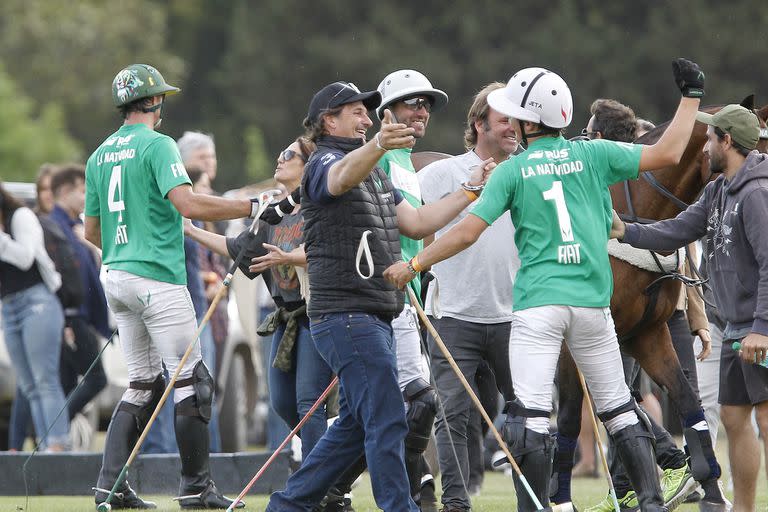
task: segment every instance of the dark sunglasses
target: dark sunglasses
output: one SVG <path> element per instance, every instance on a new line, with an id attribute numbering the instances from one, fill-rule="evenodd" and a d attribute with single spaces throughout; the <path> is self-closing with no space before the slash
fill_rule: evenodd
<path id="1" fill-rule="evenodd" d="M 583 128 L 581 132 L 581 135 L 590 139 L 592 139 L 599 133 L 601 132 L 597 131 L 588 131 L 587 128 Z"/>
<path id="2" fill-rule="evenodd" d="M 308 160 L 304 155 L 300 153 L 290 149 L 285 149 L 287 150 L 282 151 L 279 156 L 284 162 L 288 162 L 296 156 L 298 156 L 306 164 Z"/>
<path id="3" fill-rule="evenodd" d="M 429 100 L 422 98 L 411 98 L 403 100 L 402 101 L 410 110 L 417 111 L 424 107 L 428 113 L 431 112 L 432 104 Z"/>

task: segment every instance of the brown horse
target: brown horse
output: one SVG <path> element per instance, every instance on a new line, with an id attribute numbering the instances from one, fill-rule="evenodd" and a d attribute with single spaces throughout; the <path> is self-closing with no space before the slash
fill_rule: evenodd
<path id="1" fill-rule="evenodd" d="M 642 270 L 624 261 L 610 257 L 615 285 L 611 301 L 611 309 L 622 351 L 635 358 L 648 375 L 667 392 L 682 419 L 701 410 L 698 397 L 682 372 L 666 322 L 673 314 L 681 288 L 681 281 L 674 279 L 659 280 L 661 274 Z M 641 221 L 659 220 L 674 217 L 687 205 L 694 202 L 712 175 L 702 150 L 706 140 L 706 125 L 697 122 L 679 165 L 647 173 L 634 181 L 613 185 L 610 189 L 614 209 L 619 213 Z M 558 436 L 572 442 L 559 442 L 559 447 L 571 446 L 580 433 L 582 393 L 574 361 L 563 344 L 558 375 L 559 389 Z M 723 502 L 716 478 L 710 474 L 700 479 L 710 511 L 713 504 Z M 570 473 L 573 466 L 573 450 L 563 449 L 557 454 L 555 471 Z M 665 123 L 637 139 L 637 143 L 654 144 L 669 124 Z M 559 483 L 567 482 L 567 489 L 559 488 L 553 499 L 557 502 L 570 501 L 570 476 Z M 768 114 L 768 105 L 756 112 L 764 127 Z M 711 447 L 704 447 L 704 457 L 715 459 Z M 768 140 L 762 139 L 757 149 L 766 153 Z M 692 460 L 690 464 L 708 464 L 699 453 L 699 460 Z M 711 113 L 718 111 L 721 106 L 702 109 Z M 753 108 L 751 96 L 742 105 Z"/>

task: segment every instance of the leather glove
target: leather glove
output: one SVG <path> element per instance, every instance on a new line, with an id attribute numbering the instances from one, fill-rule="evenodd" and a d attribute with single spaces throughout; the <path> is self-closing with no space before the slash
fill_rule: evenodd
<path id="1" fill-rule="evenodd" d="M 290 214 L 294 209 L 296 205 L 300 203 L 301 193 L 300 187 L 298 187 L 283 199 L 275 204 L 271 204 L 264 212 L 260 218 L 273 226 L 280 223 L 285 215 Z"/>
<path id="2" fill-rule="evenodd" d="M 704 83 L 705 75 L 696 63 L 683 58 L 679 58 L 673 61 L 673 70 L 675 81 L 681 92 L 684 97 L 697 98 L 703 97 L 704 93 Z"/>

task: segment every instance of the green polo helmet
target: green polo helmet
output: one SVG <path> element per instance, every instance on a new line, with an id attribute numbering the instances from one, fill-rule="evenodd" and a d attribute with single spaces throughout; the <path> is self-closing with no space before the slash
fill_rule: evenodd
<path id="1" fill-rule="evenodd" d="M 168 95 L 180 92 L 180 89 L 168 84 L 158 70 L 149 65 L 143 64 L 132 64 L 119 72 L 115 77 L 112 84 L 112 95 L 115 106 L 120 107 L 140 99 L 164 94 Z"/>

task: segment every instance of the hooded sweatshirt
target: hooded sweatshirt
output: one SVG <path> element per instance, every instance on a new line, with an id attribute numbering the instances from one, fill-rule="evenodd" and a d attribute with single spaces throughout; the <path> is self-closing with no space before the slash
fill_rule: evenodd
<path id="1" fill-rule="evenodd" d="M 751 332 L 768 335 L 768 230 L 768 155 L 752 151 L 736 174 L 729 180 L 722 175 L 706 186 L 700 199 L 674 218 L 647 225 L 627 224 L 623 242 L 639 248 L 661 251 L 675 250 L 706 235 L 705 254 L 716 306 L 727 323 L 725 336 L 730 339 L 742 337 Z"/>

